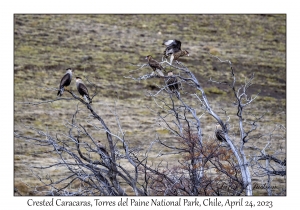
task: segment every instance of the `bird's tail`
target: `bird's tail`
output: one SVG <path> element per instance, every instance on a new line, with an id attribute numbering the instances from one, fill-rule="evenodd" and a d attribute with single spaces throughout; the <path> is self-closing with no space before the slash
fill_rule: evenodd
<path id="1" fill-rule="evenodd" d="M 156 69 L 157 74 L 163 77 L 164 77 L 164 76 L 163 72 L 159 69 Z"/>
<path id="2" fill-rule="evenodd" d="M 92 103 L 92 101 L 88 95 L 84 95 L 84 99 L 85 99 L 87 103 Z"/>
<path id="3" fill-rule="evenodd" d="M 162 71 L 163 70 L 166 74 L 167 70 L 166 72 L 166 67 L 164 67 L 160 65 Z"/>
<path id="4" fill-rule="evenodd" d="M 175 94 L 178 99 L 180 98 L 180 92 L 176 90 L 175 89 Z"/>
<path id="5" fill-rule="evenodd" d="M 58 91 L 57 96 L 60 96 L 58 97 L 62 96 L 63 92 L 64 92 L 64 88 L 60 88 Z"/>

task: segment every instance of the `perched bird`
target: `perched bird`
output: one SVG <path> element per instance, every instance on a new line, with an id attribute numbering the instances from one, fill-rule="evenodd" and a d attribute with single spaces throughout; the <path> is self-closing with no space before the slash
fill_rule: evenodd
<path id="1" fill-rule="evenodd" d="M 80 77 L 76 77 L 76 86 L 79 93 L 86 101 L 88 103 L 92 103 L 92 101 L 89 96 L 88 90 L 87 88 L 82 81 L 82 79 Z"/>
<path id="2" fill-rule="evenodd" d="M 58 96 L 62 96 L 63 92 L 64 92 L 64 88 L 70 85 L 72 78 L 72 69 L 70 68 L 68 68 L 65 74 L 62 78 L 60 83 L 59 88 L 57 95 Z"/>
<path id="3" fill-rule="evenodd" d="M 215 134 L 217 139 L 221 142 L 226 142 L 226 137 L 225 139 L 224 131 L 222 129 L 218 129 L 218 126 L 220 125 L 216 125 L 216 127 Z"/>
<path id="4" fill-rule="evenodd" d="M 102 144 L 100 140 L 98 140 L 97 145 L 97 146 L 101 152 L 103 152 L 105 155 L 109 157 L 109 155 L 107 151 L 105 146 Z"/>
<path id="5" fill-rule="evenodd" d="M 189 56 L 189 52 L 185 50 L 181 50 L 181 42 L 178 40 L 167 40 L 169 41 L 165 41 L 162 45 L 163 45 L 167 46 L 164 52 L 164 55 L 166 58 L 170 56 L 170 62 L 172 65 L 172 61 L 175 60 L 177 63 L 180 56 L 181 57 L 186 55 Z"/>
<path id="6" fill-rule="evenodd" d="M 173 72 L 171 71 L 168 72 L 168 77 L 169 77 L 166 81 L 168 88 L 172 91 L 178 91 L 179 87 L 178 81 L 176 77 L 173 76 Z"/>
<path id="7" fill-rule="evenodd" d="M 154 60 L 151 55 L 147 55 L 145 59 L 149 60 L 148 61 L 149 66 L 153 69 L 153 71 L 158 73 L 160 76 L 164 76 L 164 75 L 161 70 L 162 70 L 166 71 L 165 70 L 158 61 Z"/>
<path id="8" fill-rule="evenodd" d="M 166 81 L 166 83 L 168 87 L 170 90 L 171 91 L 175 93 L 177 98 L 179 98 L 180 94 L 178 90 L 179 90 L 179 84 L 180 84 L 177 79 L 177 78 L 173 76 L 173 74 L 172 70 L 168 72 L 168 77 L 169 77 Z"/>

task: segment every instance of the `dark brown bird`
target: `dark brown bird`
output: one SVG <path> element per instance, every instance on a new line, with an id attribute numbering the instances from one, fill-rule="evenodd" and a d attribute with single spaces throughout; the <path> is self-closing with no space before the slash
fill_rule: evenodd
<path id="1" fill-rule="evenodd" d="M 105 155 L 109 157 L 109 155 L 107 151 L 105 146 L 102 144 L 100 140 L 98 140 L 97 145 L 100 151 L 104 153 Z"/>
<path id="2" fill-rule="evenodd" d="M 219 125 L 216 126 L 215 134 L 217 139 L 221 142 L 226 142 L 226 140 L 223 130 L 219 129 L 218 128 Z"/>
<path id="3" fill-rule="evenodd" d="M 65 74 L 62 78 L 60 83 L 59 88 L 57 95 L 58 96 L 62 96 L 63 93 L 65 88 L 66 87 L 70 85 L 72 78 L 72 70 L 73 69 L 69 68 L 67 70 L 66 68 L 66 72 Z"/>
<path id="4" fill-rule="evenodd" d="M 165 70 L 158 61 L 154 60 L 151 55 L 147 55 L 145 59 L 149 60 L 148 61 L 149 66 L 153 69 L 154 72 L 158 72 L 156 73 L 160 75 L 160 76 L 164 76 L 164 75 L 161 70 L 162 70 L 166 71 Z"/>
<path id="5" fill-rule="evenodd" d="M 174 91 L 178 91 L 179 87 L 178 81 L 176 77 L 173 76 L 173 72 L 171 71 L 168 72 L 168 77 L 169 77 L 166 82 L 168 86 L 168 87 L 172 92 Z"/>
<path id="6" fill-rule="evenodd" d="M 76 77 L 76 86 L 79 93 L 86 101 L 88 103 L 92 103 L 92 101 L 89 96 L 88 90 L 87 88 L 82 81 L 82 79 L 80 77 Z"/>
<path id="7" fill-rule="evenodd" d="M 175 76 L 173 76 L 173 72 L 171 71 L 168 72 L 168 77 L 169 77 L 166 81 L 166 83 L 170 91 L 176 94 L 176 96 L 179 100 L 180 95 L 179 90 L 179 86 L 180 84 Z"/>
<path id="8" fill-rule="evenodd" d="M 163 45 L 167 46 L 164 52 L 164 55 L 166 58 L 170 56 L 170 61 L 171 65 L 173 60 L 175 60 L 178 64 L 178 59 L 181 57 L 186 55 L 189 56 L 189 52 L 186 50 L 181 50 L 181 42 L 178 40 L 168 40 L 163 43 Z"/>

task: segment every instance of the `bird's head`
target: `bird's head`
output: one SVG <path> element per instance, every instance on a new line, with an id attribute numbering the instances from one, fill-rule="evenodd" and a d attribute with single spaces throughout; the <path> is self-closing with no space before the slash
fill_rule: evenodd
<path id="1" fill-rule="evenodd" d="M 66 71 L 72 73 L 72 71 L 75 71 L 70 68 L 67 68 Z"/>
<path id="2" fill-rule="evenodd" d="M 80 81 L 81 79 L 81 77 L 76 77 L 76 81 Z"/>
<path id="3" fill-rule="evenodd" d="M 168 76 L 173 76 L 173 71 L 171 70 L 172 71 L 168 71 Z"/>
<path id="4" fill-rule="evenodd" d="M 217 130 L 221 128 L 220 124 L 218 123 L 216 123 L 216 127 L 215 130 Z"/>
<path id="5" fill-rule="evenodd" d="M 145 57 L 146 60 L 150 60 L 152 57 L 153 56 L 149 55 Z"/>
<path id="6" fill-rule="evenodd" d="M 189 56 L 189 52 L 186 50 L 184 50 L 184 55 L 185 55 Z"/>

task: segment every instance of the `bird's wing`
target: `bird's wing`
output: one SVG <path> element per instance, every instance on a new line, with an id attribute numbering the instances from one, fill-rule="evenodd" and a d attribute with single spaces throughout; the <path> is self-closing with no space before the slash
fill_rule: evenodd
<path id="1" fill-rule="evenodd" d="M 224 132 L 221 130 L 217 130 L 215 133 L 218 140 L 222 141 L 226 141 L 226 139 L 224 135 Z"/>
<path id="2" fill-rule="evenodd" d="M 162 67 L 159 62 L 153 59 L 149 60 L 149 65 L 152 67 L 159 68 L 157 69 L 162 69 Z"/>
<path id="3" fill-rule="evenodd" d="M 181 42 L 177 40 L 167 40 L 169 41 L 165 41 L 163 44 L 167 46 L 165 52 L 166 55 L 169 55 L 177 52 L 181 50 Z"/>
<path id="4" fill-rule="evenodd" d="M 167 84 L 169 86 L 175 87 L 176 86 L 172 86 L 177 84 L 178 86 L 177 82 L 177 78 L 175 77 L 170 77 L 169 79 L 168 77 Z"/>
<path id="5" fill-rule="evenodd" d="M 180 50 L 181 48 L 181 42 L 178 40 L 168 40 L 166 41 L 162 44 L 170 48 L 176 48 Z"/>
<path id="6" fill-rule="evenodd" d="M 78 90 L 80 93 L 81 94 L 85 95 L 89 95 L 87 87 L 82 83 L 81 82 L 78 86 Z"/>
<path id="7" fill-rule="evenodd" d="M 176 47 L 181 48 L 181 42 L 178 40 L 168 40 L 164 42 L 163 45 L 168 46 L 172 46 Z"/>
<path id="8" fill-rule="evenodd" d="M 68 73 L 66 73 L 61 80 L 60 84 L 60 88 L 65 87 L 63 86 L 68 86 L 70 84 L 71 80 L 71 75 Z"/>

